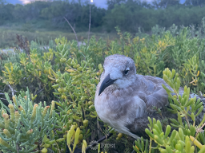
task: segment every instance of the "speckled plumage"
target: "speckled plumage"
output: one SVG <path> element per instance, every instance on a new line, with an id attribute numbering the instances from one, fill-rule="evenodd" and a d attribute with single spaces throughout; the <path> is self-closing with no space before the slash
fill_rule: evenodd
<path id="1" fill-rule="evenodd" d="M 95 97 L 95 108 L 99 117 L 106 123 L 107 123 L 114 128 L 119 132 L 129 135 L 136 139 L 141 136 L 146 136 L 145 129 L 149 123 L 147 117 L 149 116 L 152 118 L 160 119 L 162 121 L 168 117 L 177 117 L 169 112 L 166 109 L 169 104 L 168 100 L 168 96 L 162 85 L 163 84 L 172 90 L 163 79 L 157 77 L 147 76 L 140 75 L 136 74 L 136 70 L 134 61 L 130 58 L 122 55 L 111 55 L 106 58 L 103 65 L 104 71 L 101 76 L 99 84 L 97 86 Z M 115 80 L 114 83 L 104 89 L 104 90 L 99 96 L 100 87 L 105 77 L 109 75 L 112 80 Z M 161 114 L 157 113 L 153 106 L 161 109 Z M 123 74 L 124 70 L 129 70 L 128 74 Z M 180 87 L 180 93 L 183 94 L 183 89 Z M 195 95 L 189 95 L 192 97 Z M 203 116 L 199 116 L 199 120 L 200 118 Z M 205 110 L 202 111 L 205 112 Z"/>

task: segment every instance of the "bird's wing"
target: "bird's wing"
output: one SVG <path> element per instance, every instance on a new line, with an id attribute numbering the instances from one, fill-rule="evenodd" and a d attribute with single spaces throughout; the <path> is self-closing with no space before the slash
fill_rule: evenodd
<path id="1" fill-rule="evenodd" d="M 145 80 L 151 84 L 152 85 L 156 87 L 158 87 L 162 88 L 162 84 L 164 84 L 168 89 L 173 90 L 162 78 L 151 76 L 144 76 L 144 80 Z"/>
<path id="2" fill-rule="evenodd" d="M 169 105 L 168 99 L 168 95 L 164 88 L 162 87 L 162 83 L 163 84 L 169 89 L 172 91 L 174 90 L 161 78 L 150 76 L 141 76 L 141 81 L 144 82 L 145 86 L 147 86 L 145 89 L 145 93 L 147 93 L 146 99 L 147 109 L 148 111 L 152 112 L 157 109 L 153 109 L 153 106 L 159 108 L 159 109 L 163 109 L 165 106 Z M 198 94 L 191 93 L 189 96 L 189 98 L 194 98 L 195 96 L 197 100 L 200 99 L 200 100 L 203 104 L 204 108 L 203 112 L 205 112 L 205 97 L 201 95 L 196 95 Z M 182 96 L 184 92 L 184 90 L 181 86 L 178 93 Z M 175 95 L 174 91 L 172 94 Z"/>
<path id="3" fill-rule="evenodd" d="M 126 118 L 129 118 L 129 122 L 125 123 L 125 125 L 124 126 L 129 130 L 130 134 L 128 133 L 131 137 L 133 134 L 138 136 L 139 137 L 143 136 L 144 138 L 148 138 L 148 136 L 145 132 L 145 129 L 148 128 L 149 121 L 148 120 L 148 116 L 151 116 L 149 117 L 154 118 L 163 122 L 166 120 L 166 116 L 168 116 L 163 113 L 166 111 L 164 111 L 160 113 L 157 110 L 153 111 L 152 108 L 147 108 L 147 105 L 143 102 L 145 101 L 141 99 L 137 96 L 135 96 L 132 100 L 132 106 L 129 111 Z M 160 101 L 155 100 L 155 104 L 162 104 L 160 103 L 164 100 L 160 99 L 162 100 Z M 150 109 L 150 111 L 146 111 L 149 109 Z M 168 115 L 168 112 L 167 113 Z"/>
<path id="4" fill-rule="evenodd" d="M 147 103 L 146 101 L 147 106 L 147 110 L 150 111 L 156 111 L 156 109 L 163 109 L 161 108 L 165 107 L 169 105 L 168 99 L 168 95 L 165 89 L 161 88 L 163 89 L 157 90 L 159 91 L 154 92 L 148 96 L 147 97 Z"/>
<path id="5" fill-rule="evenodd" d="M 151 112 L 155 110 L 156 111 L 155 107 L 161 109 L 169 104 L 168 99 L 168 95 L 166 91 L 162 86 L 163 83 L 168 89 L 173 90 L 163 79 L 157 77 L 147 76 L 138 75 L 139 80 L 140 84 L 140 88 L 138 92 L 140 98 L 141 97 L 143 99 L 142 97 L 145 97 L 144 100 L 147 106 L 147 110 L 148 112 L 151 111 Z"/>
<path id="6" fill-rule="evenodd" d="M 146 137 L 145 128 L 148 128 L 149 121 L 148 120 L 148 116 L 152 118 L 154 118 L 161 121 L 164 125 L 168 124 L 168 122 L 167 118 L 177 118 L 176 114 L 171 114 L 166 108 L 169 104 L 168 99 L 168 95 L 166 91 L 162 86 L 162 84 L 163 84 L 172 91 L 174 90 L 163 80 L 163 79 L 155 77 L 138 75 L 137 77 L 138 77 L 137 83 L 140 87 L 137 92 L 137 96 L 141 99 L 146 103 L 146 108 L 145 108 L 147 112 L 142 115 L 138 115 L 138 113 L 135 114 L 135 119 L 125 125 L 125 127 L 129 129 L 130 135 L 133 134 L 140 136 Z M 196 119 L 196 123 L 199 123 L 202 119 L 205 112 L 205 107 L 203 111 Z M 136 106 L 140 104 L 138 102 L 139 100 L 137 99 L 133 102 Z M 194 96 L 199 97 L 199 96 L 194 94 L 190 94 L 190 98 L 193 98 Z M 183 93 L 183 88 L 180 88 L 180 95 L 184 94 Z M 161 112 L 157 112 L 156 108 L 162 109 L 161 110 Z M 136 107 L 132 107 L 133 109 Z M 203 103 L 203 98 L 202 101 Z"/>

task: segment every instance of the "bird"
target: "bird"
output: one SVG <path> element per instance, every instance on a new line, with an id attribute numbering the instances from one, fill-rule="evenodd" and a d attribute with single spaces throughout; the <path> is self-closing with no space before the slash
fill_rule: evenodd
<path id="1" fill-rule="evenodd" d="M 162 121 L 166 121 L 166 118 L 177 118 L 176 114 L 173 114 L 166 110 L 169 106 L 168 95 L 166 91 L 162 86 L 163 83 L 168 89 L 173 90 L 162 78 L 151 76 L 147 76 L 141 75 L 136 73 L 136 69 L 135 64 L 132 58 L 123 55 L 115 54 L 109 56 L 105 58 L 103 66 L 104 71 L 101 73 L 100 80 L 96 88 L 94 103 L 95 109 L 99 118 L 120 133 L 131 136 L 135 139 L 139 139 L 141 136 L 145 138 L 149 136 L 145 133 L 145 129 L 149 127 L 148 126 L 149 122 L 148 117 L 156 119 Z M 183 95 L 183 89 L 184 88 L 180 87 L 179 94 Z M 197 94 L 190 94 L 190 97 L 193 98 Z M 157 112 L 155 108 L 160 109 L 161 113 Z M 205 113 L 205 109 L 203 109 L 202 115 Z M 203 115 L 198 117 L 203 119 Z"/>

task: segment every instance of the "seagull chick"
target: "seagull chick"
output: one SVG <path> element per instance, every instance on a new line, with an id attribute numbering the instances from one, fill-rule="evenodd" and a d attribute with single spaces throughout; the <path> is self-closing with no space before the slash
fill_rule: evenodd
<path id="1" fill-rule="evenodd" d="M 141 136 L 146 137 L 145 128 L 147 128 L 149 123 L 148 116 L 163 121 L 167 117 L 172 118 L 176 118 L 176 115 L 171 113 L 166 109 L 169 104 L 168 99 L 168 95 L 166 91 L 162 86 L 163 83 L 168 89 L 173 90 L 163 79 L 157 77 L 147 76 L 140 75 L 136 74 L 136 70 L 134 61 L 130 58 L 123 55 L 119 55 L 115 54 L 117 55 L 113 55 L 106 57 L 103 65 L 104 71 L 101 76 L 100 81 L 97 87 L 95 95 L 95 108 L 97 113 L 101 120 L 117 130 L 118 132 L 123 133 L 137 139 Z M 155 108 L 160 109 L 161 113 L 157 112 Z M 183 92 L 183 88 L 180 88 L 181 95 Z"/>

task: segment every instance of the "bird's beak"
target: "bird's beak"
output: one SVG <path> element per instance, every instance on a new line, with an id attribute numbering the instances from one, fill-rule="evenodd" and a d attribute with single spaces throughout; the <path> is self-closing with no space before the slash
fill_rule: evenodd
<path id="1" fill-rule="evenodd" d="M 104 90 L 106 88 L 112 84 L 113 84 L 115 80 L 113 80 L 110 78 L 110 74 L 109 73 L 103 81 L 100 87 L 99 94 L 100 95 Z"/>

